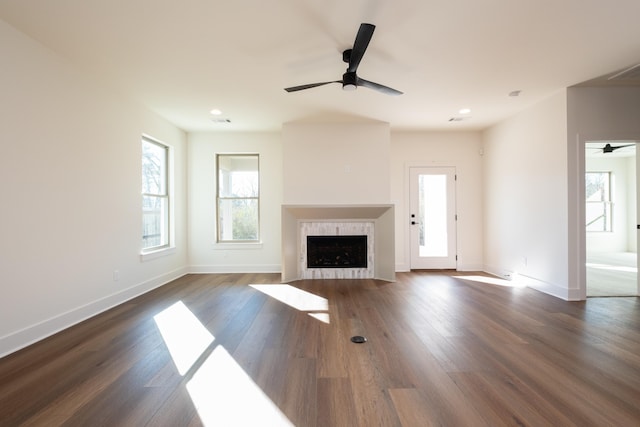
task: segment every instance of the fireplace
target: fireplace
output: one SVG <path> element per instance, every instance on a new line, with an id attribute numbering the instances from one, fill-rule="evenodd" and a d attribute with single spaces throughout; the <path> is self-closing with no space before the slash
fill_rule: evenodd
<path id="1" fill-rule="evenodd" d="M 282 282 L 305 279 L 367 279 L 372 278 L 390 281 L 395 281 L 394 232 L 394 212 L 393 205 L 370 205 L 282 205 Z M 309 267 L 307 249 L 309 236 L 343 237 L 348 236 L 366 236 L 365 267 L 350 266 L 345 268 L 334 266 Z"/>
<path id="2" fill-rule="evenodd" d="M 309 235 L 307 238 L 307 268 L 367 268 L 367 235 Z"/>
<path id="3" fill-rule="evenodd" d="M 374 223 L 370 221 L 299 221 L 299 269 L 302 279 L 345 279 L 374 278 L 375 252 Z"/>

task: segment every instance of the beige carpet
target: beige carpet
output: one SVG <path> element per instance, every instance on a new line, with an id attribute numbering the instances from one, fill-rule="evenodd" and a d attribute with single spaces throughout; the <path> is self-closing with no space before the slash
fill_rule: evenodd
<path id="1" fill-rule="evenodd" d="M 587 297 L 616 296 L 638 296 L 637 273 L 637 253 L 624 252 L 626 253 L 597 253 L 587 254 L 587 266 L 586 271 L 587 293 Z"/>

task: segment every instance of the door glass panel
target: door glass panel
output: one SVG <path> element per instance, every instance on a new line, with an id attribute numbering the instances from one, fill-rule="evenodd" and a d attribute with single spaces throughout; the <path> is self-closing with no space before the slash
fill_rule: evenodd
<path id="1" fill-rule="evenodd" d="M 428 175 L 420 175 L 418 184 L 419 186 L 419 255 L 422 257 L 448 257 L 447 215 L 447 175 L 438 175 L 430 174 Z"/>

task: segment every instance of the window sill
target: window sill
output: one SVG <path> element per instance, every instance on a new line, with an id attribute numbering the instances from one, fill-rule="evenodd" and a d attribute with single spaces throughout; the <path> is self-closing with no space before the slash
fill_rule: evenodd
<path id="1" fill-rule="evenodd" d="M 215 250 L 225 250 L 234 249 L 238 250 L 251 249 L 263 249 L 263 242 L 254 242 L 248 243 L 250 242 L 234 243 L 230 242 L 228 243 L 213 243 L 212 247 Z"/>
<path id="2" fill-rule="evenodd" d="M 140 256 L 140 260 L 143 262 L 151 260 L 170 255 L 174 254 L 176 251 L 176 247 L 168 247 L 146 252 L 141 252 Z"/>

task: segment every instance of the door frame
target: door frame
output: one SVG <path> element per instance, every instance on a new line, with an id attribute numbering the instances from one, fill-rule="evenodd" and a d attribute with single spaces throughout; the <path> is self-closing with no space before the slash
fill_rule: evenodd
<path id="1" fill-rule="evenodd" d="M 403 219 L 405 226 L 402 228 L 404 232 L 406 271 L 411 271 L 411 253 L 412 249 L 411 234 L 411 182 L 411 169 L 416 168 L 422 168 L 426 169 L 433 168 L 450 168 L 454 170 L 454 196 L 453 205 L 454 213 L 457 217 L 458 196 L 457 185 L 457 178 L 458 170 L 457 166 L 449 163 L 443 164 L 431 163 L 433 164 L 426 164 L 423 162 L 409 162 L 405 164 L 405 210 Z M 459 259 L 456 257 L 459 250 L 459 240 L 458 220 L 454 221 L 455 239 L 456 265 L 455 270 L 457 271 L 459 264 Z"/>
<path id="2" fill-rule="evenodd" d="M 585 184 L 586 162 L 586 143 L 591 141 L 620 140 L 631 140 L 636 141 L 640 149 L 640 134 L 635 133 L 625 134 L 611 133 L 597 135 L 591 134 L 587 135 L 579 134 L 578 140 L 576 156 L 578 160 L 576 169 L 577 175 L 574 182 L 577 188 L 574 200 L 574 208 L 577 215 L 573 227 L 569 226 L 570 232 L 569 247 L 570 251 L 569 268 L 569 279 L 573 274 L 577 283 L 577 295 L 568 294 L 568 300 L 586 300 L 587 296 L 586 275 L 586 207 Z M 636 152 L 636 224 L 640 224 L 640 184 L 640 156 Z M 571 256 L 571 234 L 573 234 L 576 250 L 575 256 Z M 640 231 L 636 235 L 638 248 L 640 248 Z M 638 280 L 638 295 L 640 295 L 640 280 Z"/>

